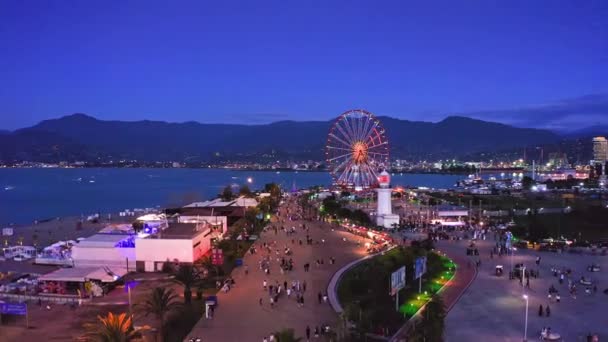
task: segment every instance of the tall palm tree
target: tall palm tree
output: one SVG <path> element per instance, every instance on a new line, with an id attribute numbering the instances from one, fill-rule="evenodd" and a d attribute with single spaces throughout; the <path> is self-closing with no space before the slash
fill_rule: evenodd
<path id="1" fill-rule="evenodd" d="M 213 275 L 215 277 L 219 275 L 218 268 L 218 266 L 213 264 L 213 260 L 212 260 L 211 256 L 205 256 L 197 263 L 201 266 L 205 269 L 206 269 L 208 273 Z"/>
<path id="2" fill-rule="evenodd" d="M 201 280 L 200 274 L 194 266 L 190 264 L 182 264 L 178 269 L 175 274 L 174 281 L 184 287 L 184 301 L 186 304 L 191 302 L 192 293 L 191 292 L 192 287 L 196 286 Z"/>
<path id="3" fill-rule="evenodd" d="M 446 315 L 445 306 L 441 297 L 434 295 L 424 308 L 421 315 L 421 319 L 415 328 L 413 334 L 409 336 L 412 341 L 439 342 L 443 341 L 445 326 L 444 320 Z"/>
<path id="4" fill-rule="evenodd" d="M 302 341 L 302 338 L 296 338 L 295 334 L 294 329 L 283 329 L 272 334 L 276 337 L 274 338 L 280 342 L 298 342 Z"/>
<path id="5" fill-rule="evenodd" d="M 125 313 L 115 315 L 111 312 L 109 312 L 106 317 L 98 316 L 99 324 L 88 324 L 85 326 L 89 331 L 86 336 L 96 341 L 105 342 L 126 342 L 134 340 L 140 334 L 134 330 L 131 318 Z"/>
<path id="6" fill-rule="evenodd" d="M 181 307 L 181 303 L 178 302 L 178 297 L 172 288 L 156 287 L 145 302 L 141 305 L 141 309 L 145 314 L 147 316 L 151 314 L 154 315 L 159 322 L 159 327 L 158 329 L 161 342 L 165 336 L 164 332 L 165 320 L 169 313 Z"/>

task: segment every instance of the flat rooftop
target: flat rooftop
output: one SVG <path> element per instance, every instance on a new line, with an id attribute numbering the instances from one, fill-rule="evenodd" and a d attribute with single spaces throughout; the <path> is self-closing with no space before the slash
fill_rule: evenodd
<path id="1" fill-rule="evenodd" d="M 103 282 L 112 282 L 116 281 L 114 275 L 121 277 L 128 273 L 127 268 L 115 267 L 110 268 L 106 267 L 75 267 L 73 268 L 62 268 L 46 274 L 37 279 L 41 281 L 53 281 L 76 282 L 83 282 L 89 279 L 99 280 Z"/>
<path id="2" fill-rule="evenodd" d="M 209 229 L 205 228 L 203 224 L 198 225 L 193 223 L 170 223 L 168 228 L 164 230 L 159 234 L 161 239 L 190 239 L 202 233 L 209 231 Z M 159 238 L 158 235 L 150 238 Z M 200 229 L 196 227 L 200 227 Z"/>
<path id="3" fill-rule="evenodd" d="M 252 207 L 258 204 L 257 200 L 253 198 L 247 198 L 242 196 L 230 201 L 223 201 L 220 197 L 212 200 L 201 202 L 194 202 L 183 207 L 185 208 L 209 207 L 207 208 L 215 207 Z"/>
<path id="4" fill-rule="evenodd" d="M 131 235 L 125 234 L 95 234 L 81 241 L 73 246 L 80 247 L 113 247 L 120 242 L 131 237 Z"/>

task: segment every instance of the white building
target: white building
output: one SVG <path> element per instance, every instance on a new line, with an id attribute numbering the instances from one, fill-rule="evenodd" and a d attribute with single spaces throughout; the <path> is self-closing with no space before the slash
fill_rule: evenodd
<path id="1" fill-rule="evenodd" d="M 377 193 L 377 202 L 376 221 L 377 225 L 381 226 L 385 228 L 394 228 L 394 224 L 399 225 L 399 215 L 393 214 L 392 211 L 392 201 L 391 196 L 392 192 L 392 188 L 390 188 L 390 176 L 388 172 L 384 171 L 378 176 L 379 188 L 375 189 Z"/>
<path id="2" fill-rule="evenodd" d="M 95 234 L 81 241 L 73 246 L 71 254 L 74 267 L 90 267 L 117 266 L 131 270 L 135 270 L 135 236 L 128 234 Z"/>
<path id="3" fill-rule="evenodd" d="M 198 220 L 201 223 L 178 223 L 172 224 L 160 234 L 137 239 L 135 249 L 138 271 L 152 272 L 161 270 L 164 263 L 168 261 L 178 263 L 191 263 L 200 258 L 210 250 L 213 239 L 220 237 L 225 231 L 226 221 L 226 217 L 219 217 L 216 225 L 209 222 L 203 223 L 202 218 L 191 217 L 182 219 L 186 221 Z"/>
<path id="4" fill-rule="evenodd" d="M 201 202 L 195 202 L 184 206 L 185 208 L 198 207 L 205 207 L 209 208 L 218 207 L 246 207 L 244 208 L 254 207 L 258 205 L 257 200 L 253 198 L 249 198 L 242 196 L 234 200 L 228 201 L 223 201 L 220 197 L 212 200 Z"/>
<path id="5" fill-rule="evenodd" d="M 432 221 L 436 224 L 439 224 L 443 226 L 462 226 L 466 224 L 463 220 L 469 218 L 469 210 L 464 207 L 448 205 L 441 205 L 436 207 L 436 214 L 437 218 Z"/>
<path id="6" fill-rule="evenodd" d="M 593 138 L 593 158 L 595 163 L 606 163 L 608 160 L 608 140 L 604 137 L 597 137 Z"/>

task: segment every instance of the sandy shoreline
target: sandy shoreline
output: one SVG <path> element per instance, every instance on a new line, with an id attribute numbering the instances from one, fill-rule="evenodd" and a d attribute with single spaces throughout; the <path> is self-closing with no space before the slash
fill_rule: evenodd
<path id="1" fill-rule="evenodd" d="M 34 246 L 41 248 L 61 240 L 74 240 L 80 237 L 87 237 L 97 232 L 108 224 L 127 223 L 131 223 L 136 217 L 121 217 L 117 214 L 113 214 L 110 221 L 107 215 L 102 215 L 97 223 L 94 223 L 84 220 L 80 228 L 77 223 L 81 221 L 81 217 L 66 217 L 58 218 L 43 222 L 26 225 L 13 226 L 13 236 L 2 236 L 2 246 L 9 245 L 18 245 L 22 239 L 23 245 Z"/>

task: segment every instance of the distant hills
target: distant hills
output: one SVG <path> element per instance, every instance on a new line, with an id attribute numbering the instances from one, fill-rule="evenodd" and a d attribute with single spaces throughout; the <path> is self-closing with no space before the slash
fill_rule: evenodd
<path id="1" fill-rule="evenodd" d="M 261 125 L 215 124 L 204 124 L 196 122 L 172 123 L 157 121 L 105 121 L 83 114 L 73 114 L 56 119 L 46 120 L 34 126 L 10 132 L 0 133 L 0 159 L 7 161 L 22 160 L 52 161 L 63 160 L 87 160 L 100 158 L 133 159 L 152 161 L 211 161 L 219 159 L 229 159 L 233 160 L 266 158 L 323 159 L 326 136 L 333 121 L 310 121 L 306 122 L 284 121 Z M 436 123 L 404 120 L 387 117 L 379 117 L 387 132 L 393 158 L 415 159 L 422 158 L 430 160 L 462 156 L 484 151 L 492 151 L 559 142 L 560 136 L 547 130 L 516 127 L 457 116 L 453 116 Z"/>
<path id="2" fill-rule="evenodd" d="M 596 136 L 608 136 L 608 125 L 595 125 L 587 127 L 581 129 L 573 130 L 575 131 L 564 132 L 563 135 L 568 138 L 586 138 Z"/>

